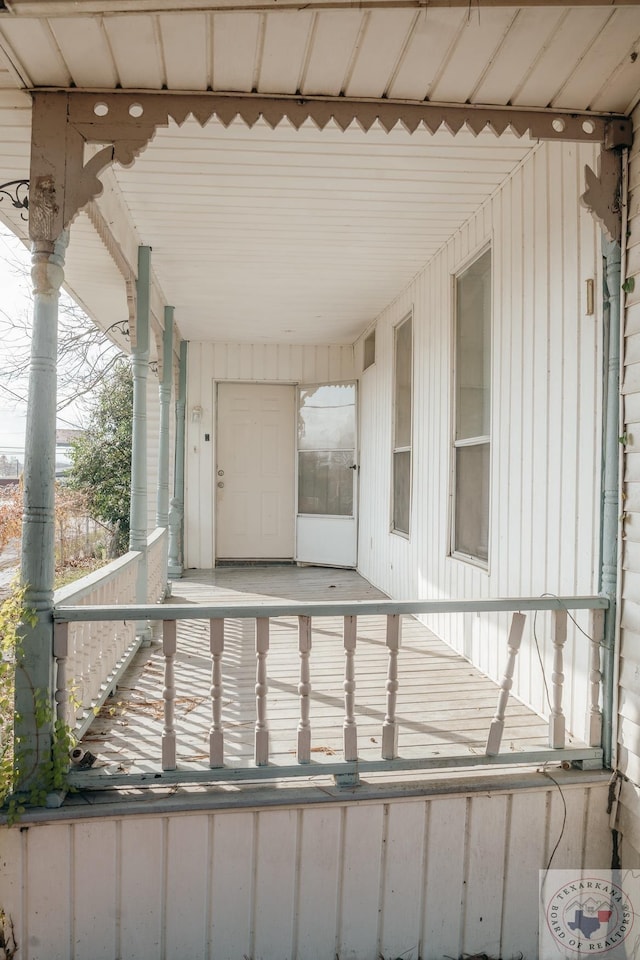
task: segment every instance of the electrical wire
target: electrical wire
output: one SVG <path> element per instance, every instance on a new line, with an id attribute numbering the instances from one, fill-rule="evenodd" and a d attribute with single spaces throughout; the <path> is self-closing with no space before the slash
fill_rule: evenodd
<path id="1" fill-rule="evenodd" d="M 544 766 L 541 771 L 542 775 L 546 777 L 552 781 L 559 791 L 563 806 L 563 818 L 560 833 L 546 866 L 544 875 L 543 884 L 546 879 L 555 855 L 565 832 L 567 817 L 567 806 L 565 797 L 562 789 L 559 783 L 548 771 Z"/>

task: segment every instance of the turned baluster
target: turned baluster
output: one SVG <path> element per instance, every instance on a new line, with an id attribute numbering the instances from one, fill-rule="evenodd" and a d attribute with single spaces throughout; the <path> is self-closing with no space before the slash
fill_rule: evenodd
<path id="1" fill-rule="evenodd" d="M 56 662 L 56 688 L 55 692 L 56 714 L 56 720 L 67 726 L 72 726 L 70 714 L 70 699 L 67 687 L 68 679 L 69 625 L 68 623 L 56 623 L 54 630 L 54 647 L 53 651 Z"/>
<path id="2" fill-rule="evenodd" d="M 591 638 L 590 649 L 590 702 L 588 726 L 588 745 L 596 747 L 601 746 L 602 738 L 602 713 L 600 707 L 600 694 L 602 679 L 600 647 L 604 639 L 604 610 L 592 610 L 590 620 L 590 634 Z"/>
<path id="3" fill-rule="evenodd" d="M 565 748 L 565 719 L 562 708 L 563 684 L 564 680 L 563 667 L 563 648 L 566 641 L 567 631 L 567 614 L 565 610 L 555 610 L 552 615 L 552 639 L 554 650 L 552 680 L 552 695 L 551 714 L 549 722 L 549 745 L 553 748 Z"/>
<path id="4" fill-rule="evenodd" d="M 393 759 L 397 756 L 398 736 L 398 727 L 396 715 L 396 708 L 398 684 L 398 653 L 400 645 L 401 631 L 400 627 L 401 623 L 400 615 L 388 615 L 387 620 L 387 627 L 386 642 L 389 652 L 388 669 L 386 685 L 386 713 L 382 730 L 382 759 Z"/>
<path id="5" fill-rule="evenodd" d="M 176 691 L 175 686 L 174 660 L 177 648 L 176 621 L 163 621 L 163 652 L 165 660 L 164 687 L 163 691 L 164 709 L 164 727 L 162 737 L 162 770 L 176 770 L 176 734 L 174 726 L 174 712 Z"/>
<path id="6" fill-rule="evenodd" d="M 310 675 L 310 654 L 312 641 L 311 618 L 306 616 L 299 616 L 299 626 L 300 681 L 298 685 L 298 691 L 300 699 L 300 718 L 297 730 L 297 758 L 299 763 L 309 763 L 311 746 L 310 709 L 310 694 L 311 690 Z"/>
<path id="7" fill-rule="evenodd" d="M 344 616 L 344 631 L 343 638 L 345 653 L 345 678 L 344 683 L 345 705 L 345 716 L 343 724 L 343 748 L 345 761 L 354 761 L 358 759 L 357 735 L 357 728 L 355 716 L 355 658 L 357 631 L 357 616 Z"/>
<path id="8" fill-rule="evenodd" d="M 514 613 L 511 623 L 508 641 L 508 656 L 497 704 L 495 716 L 490 727 L 485 753 L 490 756 L 494 756 L 499 753 L 504 727 L 505 713 L 509 695 L 513 682 L 516 658 L 519 651 L 526 618 L 524 614 Z"/>
<path id="9" fill-rule="evenodd" d="M 269 735 L 267 719 L 267 655 L 269 647 L 269 618 L 256 618 L 256 656 L 257 660 L 255 693 L 256 697 L 255 754 L 255 765 L 267 765 L 269 758 Z"/>
<path id="10" fill-rule="evenodd" d="M 224 619 L 211 619 L 210 624 L 210 650 L 212 658 L 212 667 L 210 692 L 211 696 L 212 721 L 209 734 L 210 768 L 224 767 L 224 738 L 222 722 L 222 658 L 224 647 Z"/>

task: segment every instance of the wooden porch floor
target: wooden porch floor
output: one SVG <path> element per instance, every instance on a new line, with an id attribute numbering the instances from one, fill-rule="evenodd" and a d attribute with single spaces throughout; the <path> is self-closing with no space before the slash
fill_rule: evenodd
<path id="1" fill-rule="evenodd" d="M 399 750 L 400 756 L 483 755 L 489 726 L 496 708 L 499 687 L 412 617 L 403 617 L 397 710 L 400 725 Z M 162 697 L 164 660 L 159 642 L 139 651 L 112 698 L 99 713 L 81 744 L 100 758 L 94 770 L 108 765 L 109 772 L 121 773 L 160 768 L 163 704 Z M 363 600 L 385 596 L 353 571 L 285 566 L 220 567 L 214 571 L 191 571 L 173 586 L 171 602 L 199 604 L 241 600 L 249 602 L 266 599 L 315 600 Z M 210 712 L 211 665 L 207 621 L 180 622 L 176 663 L 176 723 L 179 767 L 187 763 L 207 767 Z M 344 655 L 341 617 L 314 620 L 312 634 L 310 716 L 313 760 L 342 759 Z M 223 664 L 223 717 L 226 757 L 250 765 L 253 759 L 255 714 L 255 620 L 226 622 Z M 296 618 L 272 619 L 268 660 L 268 712 L 271 760 L 284 765 L 295 763 L 296 733 L 299 716 L 299 679 L 298 626 Z M 385 714 L 387 655 L 384 617 L 359 617 L 356 659 L 356 709 L 359 757 L 372 760 L 380 758 L 382 725 Z M 502 744 L 503 752 L 545 749 L 548 736 L 548 726 L 534 711 L 510 698 Z"/>

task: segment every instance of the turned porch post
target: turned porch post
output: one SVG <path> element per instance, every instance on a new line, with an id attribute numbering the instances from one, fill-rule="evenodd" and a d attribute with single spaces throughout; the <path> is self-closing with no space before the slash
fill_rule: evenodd
<path id="1" fill-rule="evenodd" d="M 26 586 L 25 606 L 37 616 L 34 625 L 26 623 L 21 626 L 21 646 L 17 659 L 15 698 L 16 707 L 15 728 L 18 786 L 27 787 L 43 761 L 49 760 L 55 718 L 53 708 L 54 676 L 52 612 L 55 568 L 55 468 L 57 337 L 59 291 L 64 278 L 64 256 L 69 234 L 65 229 L 55 242 L 35 241 L 32 248 L 32 271 L 34 303 L 25 449 L 23 521 L 22 528 L 21 583 Z M 36 718 L 36 698 L 52 708 L 39 727 Z"/>
<path id="2" fill-rule="evenodd" d="M 135 331 L 135 343 L 132 343 L 133 409 L 130 522 L 130 550 L 140 552 L 136 589 L 136 603 L 147 603 L 147 411 L 147 387 L 149 351 L 150 277 L 150 247 L 140 246 L 138 250 L 137 302 Z M 140 623 L 139 630 L 146 633 L 146 625 Z"/>
<path id="3" fill-rule="evenodd" d="M 168 574 L 170 578 L 179 579 L 183 574 L 183 554 L 184 482 L 185 436 L 186 387 L 187 367 L 187 342 L 183 340 L 180 344 L 180 360 L 176 407 L 175 461 L 174 470 L 174 495 L 171 501 L 171 508 L 169 514 L 169 561 Z"/>
<path id="4" fill-rule="evenodd" d="M 173 306 L 164 306 L 164 318 L 162 372 L 159 389 L 160 413 L 157 501 L 156 526 L 167 528 L 169 521 L 169 443 L 170 421 L 170 406 L 172 386 L 173 360 L 173 342 L 174 310 Z"/>

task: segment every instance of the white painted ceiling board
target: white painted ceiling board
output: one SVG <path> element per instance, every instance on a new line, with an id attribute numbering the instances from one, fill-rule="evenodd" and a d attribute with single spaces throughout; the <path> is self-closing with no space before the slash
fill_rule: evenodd
<path id="1" fill-rule="evenodd" d="M 554 11 L 555 17 L 550 16 L 548 10 L 532 9 L 524 9 L 519 11 L 495 57 L 487 67 L 483 77 L 470 96 L 471 102 L 505 105 L 509 102 L 515 87 L 520 87 L 536 60 L 539 50 L 544 49 L 557 30 L 565 12 L 561 10 Z"/>
<path id="2" fill-rule="evenodd" d="M 153 247 L 153 261 L 168 301 L 175 305 L 183 335 L 190 339 L 264 340 L 312 343 L 318 335 L 318 323 L 333 342 L 349 343 L 384 307 L 531 149 L 531 142 L 507 135 L 501 140 L 487 132 L 476 137 L 463 131 L 456 139 L 444 131 L 433 135 L 420 128 L 413 136 L 398 127 L 388 134 L 376 124 L 367 135 L 355 124 L 344 133 L 332 125 L 324 132 L 307 123 L 298 133 L 285 121 L 274 130 L 261 121 L 251 131 L 239 120 L 226 129 L 215 120 L 202 129 L 191 119 L 161 130 L 132 168 L 113 170 L 139 237 Z"/>
<path id="3" fill-rule="evenodd" d="M 393 77 L 400 57 L 405 48 L 417 16 L 413 10 L 391 11 L 371 10 L 366 13 L 366 21 L 354 59 L 350 75 L 345 85 L 344 94 L 350 97 L 382 97 Z"/>
<path id="4" fill-rule="evenodd" d="M 592 109 L 597 110 L 604 109 L 603 104 L 608 103 L 621 104 L 617 109 L 626 114 L 630 114 L 640 91 L 640 55 L 633 59 L 633 55 L 639 55 L 638 44 L 634 43 L 633 48 L 622 64 L 618 66 L 599 94 L 592 100 Z"/>
<path id="5" fill-rule="evenodd" d="M 360 11 L 322 11 L 317 13 L 312 44 L 305 74 L 300 91 L 306 95 L 339 96 L 343 91 L 343 86 L 365 15 Z"/>
<path id="6" fill-rule="evenodd" d="M 213 20 L 213 89 L 219 91 L 251 92 L 253 88 L 256 56 L 262 29 L 263 14 L 216 13 Z"/>
<path id="7" fill-rule="evenodd" d="M 166 82 L 162 48 L 160 44 L 156 18 L 148 16 L 117 16 L 104 18 L 104 24 L 122 87 L 159 90 Z"/>
<path id="8" fill-rule="evenodd" d="M 34 85 L 69 85 L 71 77 L 46 20 L 4 19 L 0 22 L 0 26 L 19 64 L 23 65 L 30 81 Z"/>
<path id="9" fill-rule="evenodd" d="M 573 73 L 581 59 L 608 22 L 616 12 L 608 9 L 570 10 L 545 48 L 539 52 L 534 68 L 520 89 L 514 92 L 511 101 L 514 105 L 523 106 L 531 105 L 548 106 L 552 101 L 567 78 Z"/>
<path id="10" fill-rule="evenodd" d="M 435 101 L 458 103 L 467 102 L 486 68 L 498 50 L 517 12 L 510 8 L 485 8 L 471 12 L 463 24 L 461 30 L 435 84 L 429 91 L 429 98 Z"/>
<path id="11" fill-rule="evenodd" d="M 388 96 L 420 100 L 425 97 L 446 102 L 492 102 L 535 106 L 560 105 L 580 110 L 595 102 L 601 110 L 621 110 L 632 100 L 636 73 L 623 62 L 640 36 L 640 8 L 636 5 L 627 7 L 553 8 L 510 8 L 395 10 L 246 11 L 203 13 L 195 10 L 178 13 L 51 17 L 47 19 L 0 16 L 0 44 L 26 83 L 57 87 L 72 82 L 97 88 L 121 86 L 145 89 L 208 89 L 243 92 L 296 93 L 299 89 L 313 95 Z"/>
<path id="12" fill-rule="evenodd" d="M 409 42 L 395 76 L 389 87 L 388 96 L 392 98 L 421 100 L 425 98 L 432 87 L 447 53 L 468 16 L 468 10 L 455 11 L 425 8 L 420 14 L 412 32 Z"/>
<path id="13" fill-rule="evenodd" d="M 266 13 L 264 39 L 257 88 L 260 93 L 296 94 L 305 64 L 314 14 L 304 11 L 297 11 L 283 14 Z"/>
<path id="14" fill-rule="evenodd" d="M 208 48 L 210 36 L 210 21 L 206 14 L 166 14 L 158 17 L 168 88 L 175 89 L 203 91 L 207 89 L 210 73 L 208 55 Z"/>
<path id="15" fill-rule="evenodd" d="M 617 9 L 594 40 L 588 51 L 588 55 L 583 58 L 552 102 L 553 107 L 564 107 L 577 105 L 583 109 L 590 108 L 592 102 L 598 95 L 621 61 L 627 57 L 640 41 L 640 8 Z M 614 105 L 606 109 L 617 109 Z M 609 99 L 604 97 L 607 103 Z M 623 109 L 624 103 L 619 109 Z"/>
<path id="16" fill-rule="evenodd" d="M 51 19 L 49 24 L 73 81 L 78 87 L 87 86 L 113 88 L 120 82 L 101 22 L 96 19 L 92 20 L 76 17 Z"/>
<path id="17" fill-rule="evenodd" d="M 607 91 L 607 83 L 616 73 L 621 63 L 630 62 L 631 53 L 637 53 L 640 42 L 640 9 L 617 10 L 595 39 L 589 51 L 589 55 L 580 62 L 566 84 L 553 101 L 553 106 L 563 107 L 579 97 L 583 96 L 585 107 L 591 109 L 594 101 L 611 104 L 607 109 L 623 110 L 628 102 L 628 94 L 623 94 L 621 103 L 615 104 L 611 95 L 613 87 Z M 640 84 L 640 64 L 636 61 L 632 72 Z"/>

